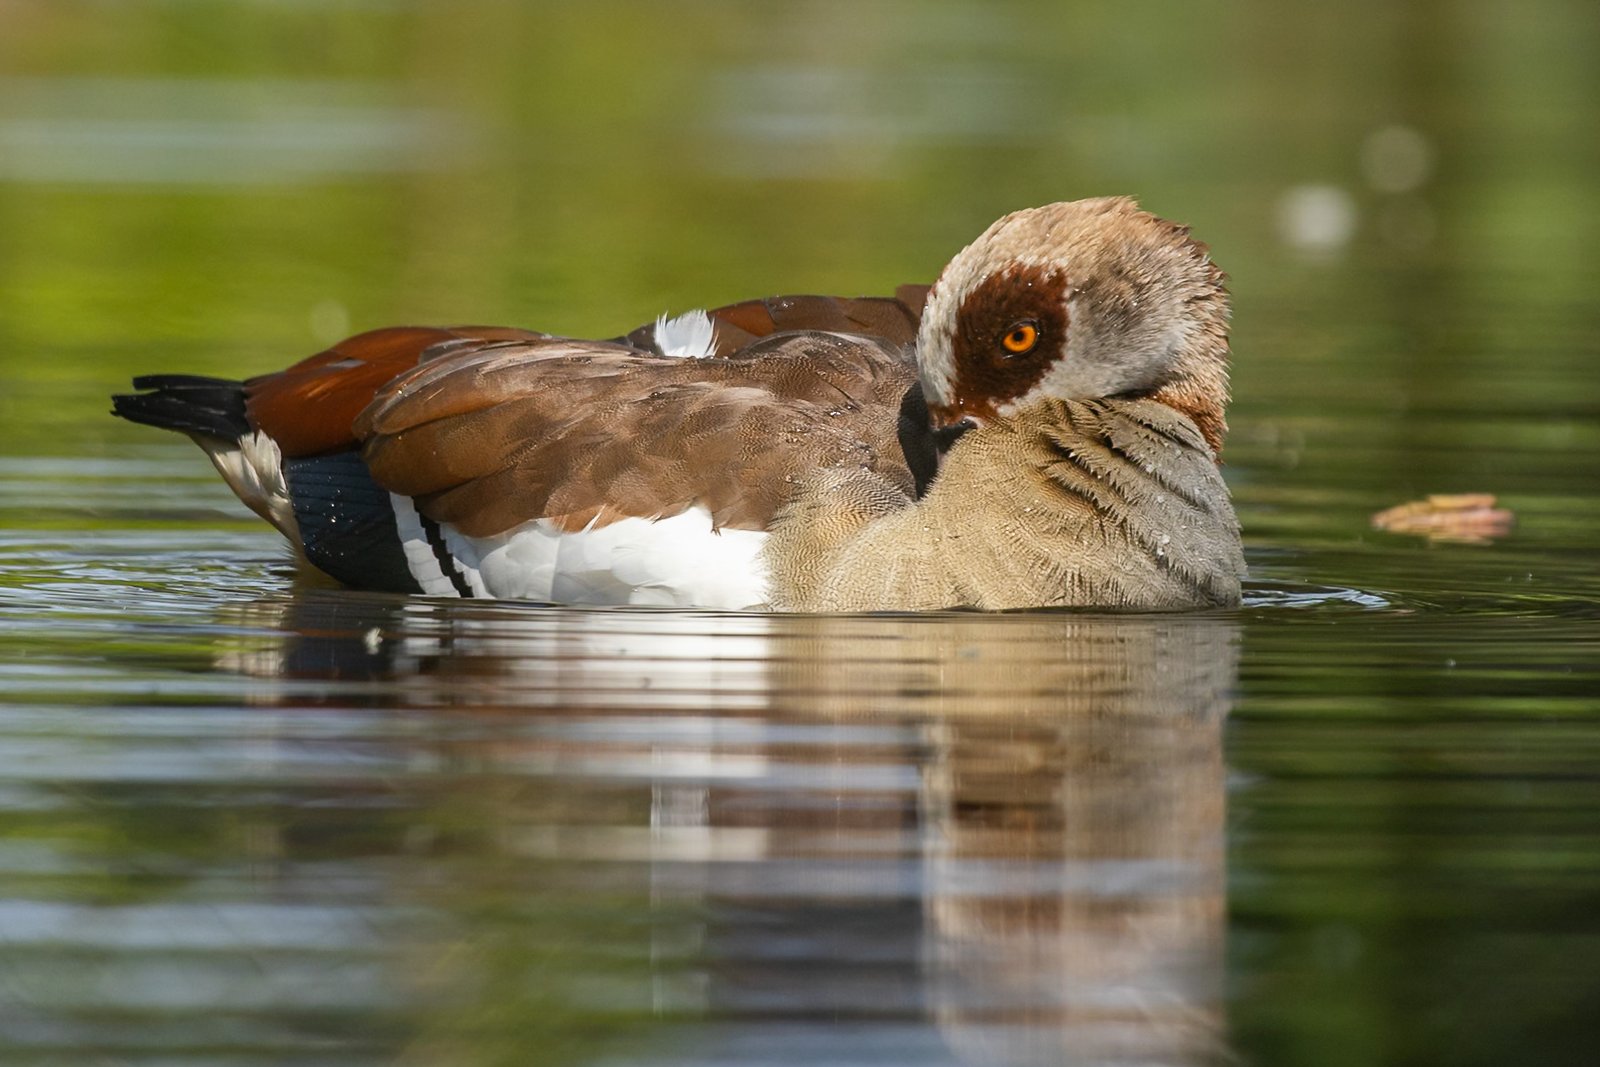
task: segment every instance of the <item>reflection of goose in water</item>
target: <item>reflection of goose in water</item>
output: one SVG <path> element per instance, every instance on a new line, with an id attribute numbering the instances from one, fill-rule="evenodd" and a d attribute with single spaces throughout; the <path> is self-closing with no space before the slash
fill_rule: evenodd
<path id="1" fill-rule="evenodd" d="M 1102 708 L 1026 724 L 955 720 L 932 728 L 938 751 L 925 780 L 923 813 L 941 846 L 928 851 L 927 959 L 938 1020 L 953 1042 L 978 1063 L 1194 1063 L 1207 1061 L 1220 1049 L 1225 897 L 1222 690 L 1194 694 L 1196 707 L 1124 704 L 1129 694 L 1108 689 Z M 1208 648 L 1219 653 L 1217 679 L 1231 663 L 1228 648 Z"/>
<path id="2" fill-rule="evenodd" d="M 544 872 L 602 860 L 609 878 L 641 877 L 656 906 L 699 915 L 694 933 L 654 967 L 691 1019 L 707 1022 L 706 1048 L 690 1033 L 687 1046 L 714 1060 L 720 1043 L 802 1028 L 791 1062 L 826 1062 L 873 1025 L 893 1028 L 905 1063 L 1201 1063 L 1219 1051 L 1225 906 L 1222 725 L 1237 672 L 1235 623 L 1208 616 L 985 615 L 822 617 L 555 611 L 312 595 L 290 603 L 275 668 L 285 676 L 373 678 L 385 703 L 492 715 L 499 727 L 472 730 L 452 761 L 501 783 L 479 798 L 504 847 Z M 551 796 L 569 813 L 595 793 L 636 798 L 578 825 L 551 826 Z M 648 797 L 649 818 L 624 816 Z"/>
<path id="3" fill-rule="evenodd" d="M 1207 1063 L 1221 1048 L 1225 900 L 1223 724 L 1237 675 L 1236 632 L 1231 622 L 1210 617 L 1022 615 L 909 620 L 900 641 L 874 641 L 840 630 L 842 620 L 814 619 L 805 654 L 784 656 L 795 689 L 814 685 L 810 697 L 832 714 L 876 709 L 930 714 L 918 806 L 923 860 L 923 969 L 930 1011 L 963 1062 L 1005 1064 Z"/>

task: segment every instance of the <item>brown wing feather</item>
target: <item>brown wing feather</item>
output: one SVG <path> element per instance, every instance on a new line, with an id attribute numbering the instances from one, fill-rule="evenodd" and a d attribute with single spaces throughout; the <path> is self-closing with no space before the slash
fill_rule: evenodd
<path id="1" fill-rule="evenodd" d="M 282 371 L 246 381 L 246 411 L 249 424 L 273 437 L 286 457 L 306 456 L 353 447 L 358 443 L 350 430 L 356 416 L 369 404 L 378 390 L 398 375 L 439 354 L 439 346 L 479 341 L 531 340 L 547 335 L 513 328 L 467 326 L 451 328 L 417 327 L 392 327 L 367 332 L 345 340 Z"/>
<path id="2" fill-rule="evenodd" d="M 788 295 L 749 300 L 707 311 L 715 326 L 713 356 L 729 356 L 756 340 L 780 333 L 808 331 L 827 331 L 875 336 L 894 346 L 905 346 L 914 341 L 929 287 L 918 285 L 900 285 L 894 297 L 844 297 L 809 295 Z M 653 322 L 630 332 L 624 340 L 636 347 L 656 351 Z"/>
<path id="3" fill-rule="evenodd" d="M 708 508 L 718 526 L 763 529 L 803 474 L 820 467 L 862 466 L 912 489 L 895 437 L 899 401 L 916 372 L 896 347 L 873 340 L 816 333 L 769 337 L 734 359 L 678 359 L 655 356 L 608 343 L 546 340 L 478 346 L 447 354 L 387 384 L 355 423 L 367 463 L 380 485 L 416 498 L 423 513 L 477 536 L 491 535 L 541 516 L 570 529 L 630 517 L 673 515 L 697 503 Z"/>

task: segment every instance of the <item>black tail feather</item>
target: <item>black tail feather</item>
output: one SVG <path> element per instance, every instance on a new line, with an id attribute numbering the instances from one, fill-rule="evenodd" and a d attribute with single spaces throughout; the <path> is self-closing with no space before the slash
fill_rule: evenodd
<path id="1" fill-rule="evenodd" d="M 242 382 L 191 375 L 169 374 L 141 376 L 133 380 L 133 387 L 144 392 L 114 395 L 112 413 L 137 423 L 192 434 L 199 434 L 226 440 L 237 440 L 252 432 L 246 416 L 244 386 Z"/>

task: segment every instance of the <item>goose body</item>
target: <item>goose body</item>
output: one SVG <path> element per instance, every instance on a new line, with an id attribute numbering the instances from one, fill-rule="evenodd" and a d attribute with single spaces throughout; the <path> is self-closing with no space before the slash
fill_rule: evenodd
<path id="1" fill-rule="evenodd" d="M 1243 566 L 1236 522 L 1217 467 L 1226 398 L 1226 301 L 1221 275 L 1186 231 L 1116 198 L 1048 206 L 1007 216 L 954 258 L 932 288 L 902 287 L 893 298 L 780 297 L 661 319 L 610 341 L 587 341 L 501 327 L 393 328 L 355 336 L 284 371 L 239 382 L 170 374 L 135 379 L 136 393 L 114 397 L 115 414 L 190 435 L 246 504 L 284 533 L 308 562 L 349 586 L 442 596 L 510 597 L 560 603 L 796 610 L 866 610 L 1063 605 L 1186 607 L 1236 603 Z"/>

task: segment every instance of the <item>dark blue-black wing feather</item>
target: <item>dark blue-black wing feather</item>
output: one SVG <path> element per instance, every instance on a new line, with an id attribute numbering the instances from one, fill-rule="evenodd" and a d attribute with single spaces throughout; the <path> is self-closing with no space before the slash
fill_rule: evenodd
<path id="1" fill-rule="evenodd" d="M 349 451 L 285 460 L 284 471 L 306 559 L 338 581 L 358 589 L 412 593 L 422 593 L 407 564 L 388 492 L 375 483 L 358 453 Z"/>

